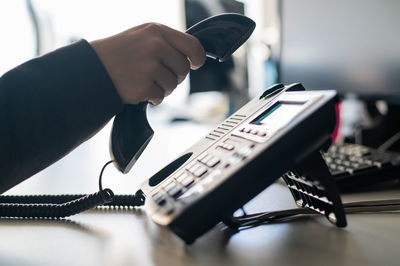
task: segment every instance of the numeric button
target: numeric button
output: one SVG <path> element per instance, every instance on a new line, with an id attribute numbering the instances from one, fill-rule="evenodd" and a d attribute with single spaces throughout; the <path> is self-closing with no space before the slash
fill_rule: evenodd
<path id="1" fill-rule="evenodd" d="M 221 143 L 217 146 L 224 149 L 230 151 L 234 150 L 234 146 L 230 144 L 225 143 Z"/>
<path id="2" fill-rule="evenodd" d="M 207 161 L 206 165 L 211 168 L 212 168 L 219 164 L 220 163 L 220 159 L 216 158 L 218 157 L 213 157 L 211 160 Z"/>
<path id="3" fill-rule="evenodd" d="M 200 177 L 207 173 L 207 168 L 203 166 L 200 167 L 193 172 L 193 175 L 197 176 L 195 177 Z"/>
<path id="4" fill-rule="evenodd" d="M 159 192 L 157 192 L 152 195 L 152 197 L 153 201 L 160 206 L 163 206 L 166 202 L 166 200 L 163 194 Z"/>
<path id="5" fill-rule="evenodd" d="M 194 182 L 194 178 L 193 177 L 188 175 L 189 176 L 185 177 L 182 181 L 181 179 L 181 183 L 184 187 L 188 187 Z"/>
<path id="6" fill-rule="evenodd" d="M 265 137 L 267 136 L 267 131 L 263 130 L 262 130 L 258 132 L 258 136 Z"/>
<path id="7" fill-rule="evenodd" d="M 175 182 L 171 182 L 167 184 L 164 188 L 168 195 L 175 198 L 176 197 L 180 194 L 182 190 L 181 189 Z"/>

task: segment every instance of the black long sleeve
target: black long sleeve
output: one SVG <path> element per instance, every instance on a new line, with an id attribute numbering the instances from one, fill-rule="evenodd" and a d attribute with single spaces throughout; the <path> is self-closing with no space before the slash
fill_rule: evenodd
<path id="1" fill-rule="evenodd" d="M 105 125 L 110 118 L 122 109 L 122 103 L 110 78 L 101 62 L 92 48 L 84 39 L 73 44 L 27 62 L 11 70 L 3 75 L 0 80 L 0 194 L 8 189 L 50 165 L 64 156 L 80 144 L 92 136 Z"/>

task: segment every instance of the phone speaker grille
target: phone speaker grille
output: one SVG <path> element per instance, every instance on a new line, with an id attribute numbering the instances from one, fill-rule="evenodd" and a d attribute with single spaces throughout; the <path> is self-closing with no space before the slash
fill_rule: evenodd
<path id="1" fill-rule="evenodd" d="M 243 120 L 247 117 L 245 115 L 235 114 L 233 115 L 224 121 L 216 128 L 209 133 L 206 137 L 208 139 L 213 140 L 213 141 L 218 139 L 224 135 L 232 129 Z"/>

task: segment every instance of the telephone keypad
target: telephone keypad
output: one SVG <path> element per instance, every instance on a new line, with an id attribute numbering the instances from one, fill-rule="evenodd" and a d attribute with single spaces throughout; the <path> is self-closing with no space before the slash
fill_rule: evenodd
<path id="1" fill-rule="evenodd" d="M 162 212 L 167 213 L 173 201 L 179 201 L 184 194 L 184 199 L 189 195 L 200 193 L 212 184 L 215 177 L 219 175 L 222 171 L 217 167 L 221 164 L 227 168 L 234 165 L 247 158 L 254 148 L 256 144 L 252 143 L 247 145 L 235 145 L 236 140 L 232 140 L 229 144 L 227 141 L 217 143 L 215 147 L 223 149 L 221 151 L 213 150 L 201 154 L 188 163 L 184 168 L 174 173 L 171 179 L 162 185 L 162 189 L 155 193 L 153 199 L 156 204 L 162 208 Z M 236 150 L 230 155 L 226 154 L 225 151 L 231 151 Z M 260 132 L 250 131 L 250 134 L 260 134 Z"/>

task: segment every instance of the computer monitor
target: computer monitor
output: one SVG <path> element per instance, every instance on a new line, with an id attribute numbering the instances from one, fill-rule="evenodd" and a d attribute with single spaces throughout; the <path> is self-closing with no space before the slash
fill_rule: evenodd
<path id="1" fill-rule="evenodd" d="M 279 77 L 281 83 L 302 82 L 307 89 L 334 89 L 342 94 L 353 93 L 362 98 L 382 99 L 400 105 L 400 39 L 399 35 L 400 15 L 400 1 L 396 0 L 379 1 L 375 0 L 342 0 L 338 1 L 320 0 L 281 0 L 280 5 L 281 27 L 281 43 Z"/>

